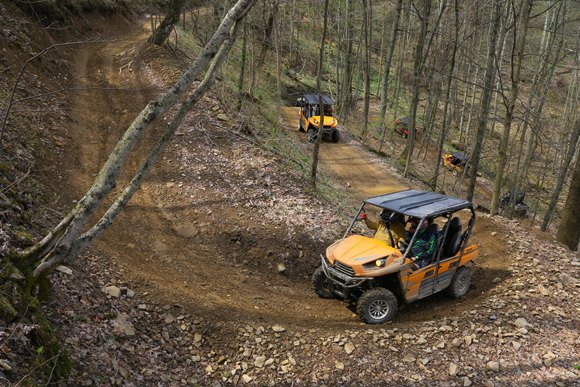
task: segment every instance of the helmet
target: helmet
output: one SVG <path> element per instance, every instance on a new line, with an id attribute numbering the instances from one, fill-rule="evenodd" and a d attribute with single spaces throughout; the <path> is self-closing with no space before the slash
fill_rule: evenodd
<path id="1" fill-rule="evenodd" d="M 422 220 L 418 218 L 413 217 L 408 220 L 408 228 L 410 232 L 414 232 L 417 228 L 422 229 L 427 228 L 429 225 L 429 221 L 428 219 L 424 219 Z"/>
<path id="2" fill-rule="evenodd" d="M 380 213 L 380 217 L 382 221 L 386 222 L 389 221 L 392 213 L 391 211 L 384 209 L 382 209 Z"/>

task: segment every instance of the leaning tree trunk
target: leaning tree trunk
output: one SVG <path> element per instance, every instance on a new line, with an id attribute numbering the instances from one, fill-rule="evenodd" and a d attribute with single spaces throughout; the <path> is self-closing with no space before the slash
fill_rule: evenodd
<path id="1" fill-rule="evenodd" d="M 571 134 L 568 149 L 564 158 L 563 164 L 558 175 L 557 181 L 552 194 L 549 205 L 540 228 L 542 231 L 546 231 L 555 209 L 568 172 L 568 169 L 577 148 L 578 141 L 580 137 L 580 118 L 576 119 L 575 127 Z M 575 226 L 580 228 L 580 223 Z M 578 169 L 578 165 L 576 165 L 576 169 Z M 570 188 L 570 193 L 573 191 Z"/>
<path id="2" fill-rule="evenodd" d="M 168 6 L 166 15 L 158 27 L 153 30 L 151 36 L 149 37 L 148 42 L 160 46 L 165 42 L 171 33 L 173 29 L 175 24 L 179 22 L 180 17 L 182 9 L 185 3 L 185 0 L 171 0 Z"/>
<path id="3" fill-rule="evenodd" d="M 557 239 L 575 252 L 578 248 L 578 244 L 580 236 L 580 163 L 580 153 L 578 153 L 576 159 L 575 167 L 562 217 L 557 234 Z"/>
<path id="4" fill-rule="evenodd" d="M 494 68 L 496 47 L 501 16 L 501 4 L 498 0 L 495 5 L 492 18 L 493 22 L 493 26 L 490 31 L 484 84 L 483 89 L 483 93 L 481 99 L 481 105 L 475 142 L 471 157 L 473 161 L 470 165 L 469 182 L 466 195 L 467 200 L 473 201 L 480 156 L 490 108 L 492 89 L 494 82 L 496 69 Z"/>
<path id="5" fill-rule="evenodd" d="M 138 187 L 159 154 L 188 111 L 201 97 L 213 82 L 216 73 L 236 38 L 240 23 L 257 0 L 239 0 L 226 15 L 218 28 L 202 52 L 189 68 L 168 91 L 147 105 L 128 128 L 111 153 L 92 186 L 72 211 L 42 240 L 21 254 L 22 261 L 34 268 L 32 280 L 37 280 L 66 260 L 73 260 L 88 244 L 102 233 L 112 222 L 118 213 L 122 210 Z M 86 232 L 85 228 L 91 216 L 95 213 L 109 193 L 115 188 L 118 176 L 135 146 L 151 123 L 176 104 L 179 99 L 204 71 L 206 76 L 182 105 L 168 126 L 164 135 L 154 147 L 149 156 L 128 186 L 117 198 L 100 220 Z"/>

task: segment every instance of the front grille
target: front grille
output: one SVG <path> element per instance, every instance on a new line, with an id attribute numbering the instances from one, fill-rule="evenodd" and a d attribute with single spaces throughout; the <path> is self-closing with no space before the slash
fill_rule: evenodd
<path id="1" fill-rule="evenodd" d="M 337 271 L 343 274 L 353 277 L 355 274 L 354 269 L 340 262 L 336 261 L 335 260 L 335 264 L 333 266 Z"/>

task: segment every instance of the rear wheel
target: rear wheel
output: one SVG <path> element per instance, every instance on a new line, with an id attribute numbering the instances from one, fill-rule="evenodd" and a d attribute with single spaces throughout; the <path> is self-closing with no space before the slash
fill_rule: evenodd
<path id="1" fill-rule="evenodd" d="M 334 129 L 331 133 L 331 140 L 334 144 L 335 143 L 339 142 L 340 138 L 340 131 L 339 133 L 338 129 Z"/>
<path id="2" fill-rule="evenodd" d="M 326 275 L 321 266 L 314 271 L 312 278 L 312 284 L 316 294 L 320 297 L 326 299 L 335 298 L 332 289 L 332 282 Z"/>
<path id="3" fill-rule="evenodd" d="M 356 310 L 361 320 L 369 324 L 380 324 L 392 320 L 398 309 L 398 301 L 394 294 L 390 291 L 384 288 L 374 288 L 366 291 L 358 300 Z"/>
<path id="4" fill-rule="evenodd" d="M 447 295 L 453 298 L 460 298 L 464 296 L 468 292 L 471 282 L 471 271 L 467 267 L 463 266 L 458 268 L 452 280 L 450 286 L 446 290 Z"/>

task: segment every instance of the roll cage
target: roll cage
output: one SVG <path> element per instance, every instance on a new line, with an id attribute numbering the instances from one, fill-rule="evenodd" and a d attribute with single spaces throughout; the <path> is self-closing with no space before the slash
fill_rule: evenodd
<path id="1" fill-rule="evenodd" d="M 391 211 L 390 219 L 386 223 L 392 245 L 394 241 L 390 229 L 390 224 L 396 214 L 401 214 L 409 218 L 415 218 L 420 219 L 421 223 L 424 219 L 431 220 L 440 217 L 447 218 L 444 228 L 438 234 L 437 248 L 433 261 L 439 262 L 445 246 L 444 242 L 448 241 L 448 235 L 450 227 L 452 223 L 452 217 L 456 212 L 467 209 L 471 212 L 471 217 L 468 223 L 466 230 L 462 233 L 459 248 L 461 256 L 467 245 L 468 240 L 474 225 L 476 216 L 472 203 L 466 200 L 451 197 L 433 192 L 416 190 L 405 190 L 387 194 L 367 198 L 360 207 L 358 211 L 345 232 L 342 238 L 346 238 L 351 231 L 356 222 L 364 211 L 366 205 L 370 205 L 383 209 Z M 413 244 L 416 240 L 421 229 L 417 228 L 403 252 L 403 258 L 407 258 Z"/>

